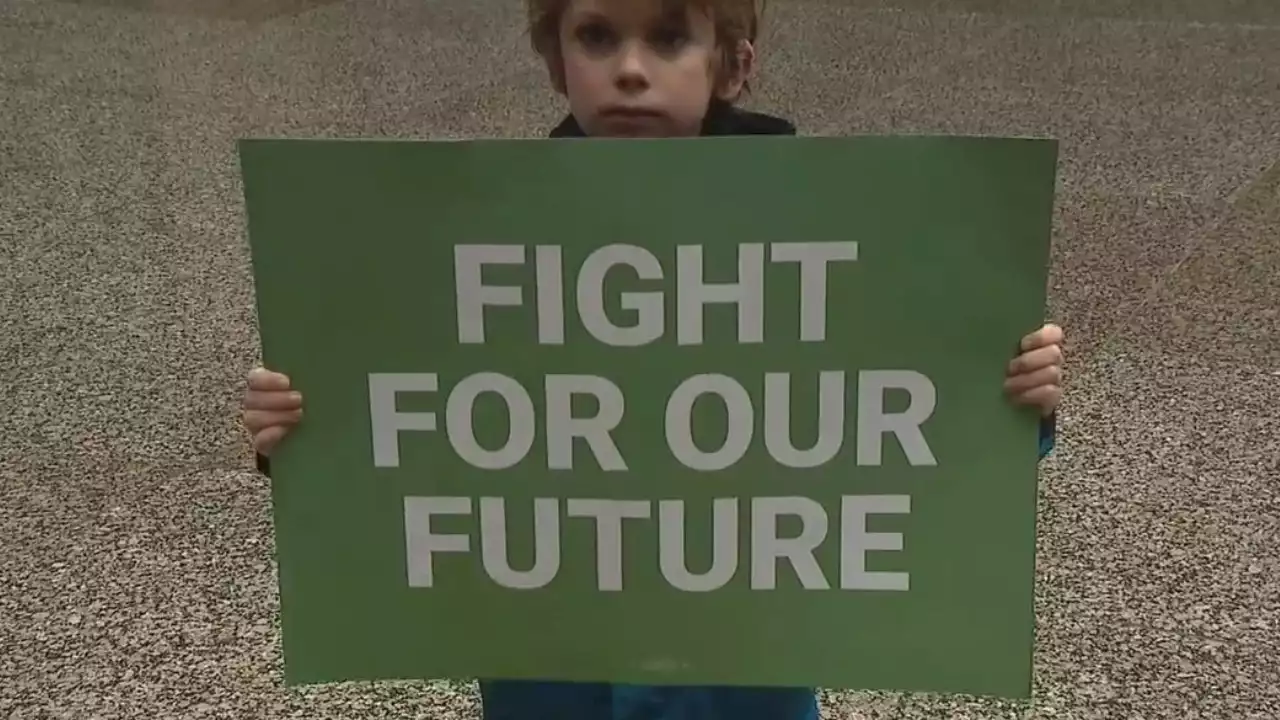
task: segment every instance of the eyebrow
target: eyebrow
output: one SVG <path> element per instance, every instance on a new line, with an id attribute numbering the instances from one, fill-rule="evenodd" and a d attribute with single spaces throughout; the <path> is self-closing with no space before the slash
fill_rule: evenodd
<path id="1" fill-rule="evenodd" d="M 575 24 L 583 23 L 589 21 L 609 22 L 608 16 L 598 10 L 592 9 L 578 9 L 570 11 L 569 18 Z"/>

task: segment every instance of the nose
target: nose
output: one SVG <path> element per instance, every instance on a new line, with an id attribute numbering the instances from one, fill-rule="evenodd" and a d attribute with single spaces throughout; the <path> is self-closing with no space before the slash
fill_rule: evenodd
<path id="1" fill-rule="evenodd" d="M 650 84 L 647 70 L 644 50 L 640 43 L 634 42 L 628 42 L 623 44 L 618 53 L 615 77 L 615 85 L 618 90 L 629 95 L 638 94 L 648 89 Z"/>

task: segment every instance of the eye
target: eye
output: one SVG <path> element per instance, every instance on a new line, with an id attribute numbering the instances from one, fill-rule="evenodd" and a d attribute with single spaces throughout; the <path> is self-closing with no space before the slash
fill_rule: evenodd
<path id="1" fill-rule="evenodd" d="M 617 39 L 616 34 L 608 25 L 600 21 L 590 21 L 579 26 L 574 35 L 581 46 L 592 52 L 598 52 L 607 50 L 616 44 Z"/>
<path id="2" fill-rule="evenodd" d="M 662 52 L 669 53 L 677 52 L 685 46 L 689 40 L 689 33 L 686 27 L 674 23 L 655 28 L 650 35 L 649 42 L 654 48 Z"/>

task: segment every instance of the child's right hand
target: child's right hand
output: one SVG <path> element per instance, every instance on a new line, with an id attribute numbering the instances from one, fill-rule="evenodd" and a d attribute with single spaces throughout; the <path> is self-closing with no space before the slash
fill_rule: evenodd
<path id="1" fill-rule="evenodd" d="M 302 395 L 291 389 L 289 377 L 259 367 L 249 372 L 247 389 L 244 398 L 242 415 L 243 423 L 250 434 L 255 452 L 266 457 L 302 418 Z"/>

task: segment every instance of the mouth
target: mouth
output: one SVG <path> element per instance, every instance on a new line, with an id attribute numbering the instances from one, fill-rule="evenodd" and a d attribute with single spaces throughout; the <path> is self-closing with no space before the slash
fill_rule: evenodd
<path id="1" fill-rule="evenodd" d="M 602 117 L 621 120 L 631 120 L 644 121 L 659 120 L 665 117 L 665 114 L 657 110 L 645 108 L 625 106 L 608 106 L 603 108 L 600 114 Z"/>

